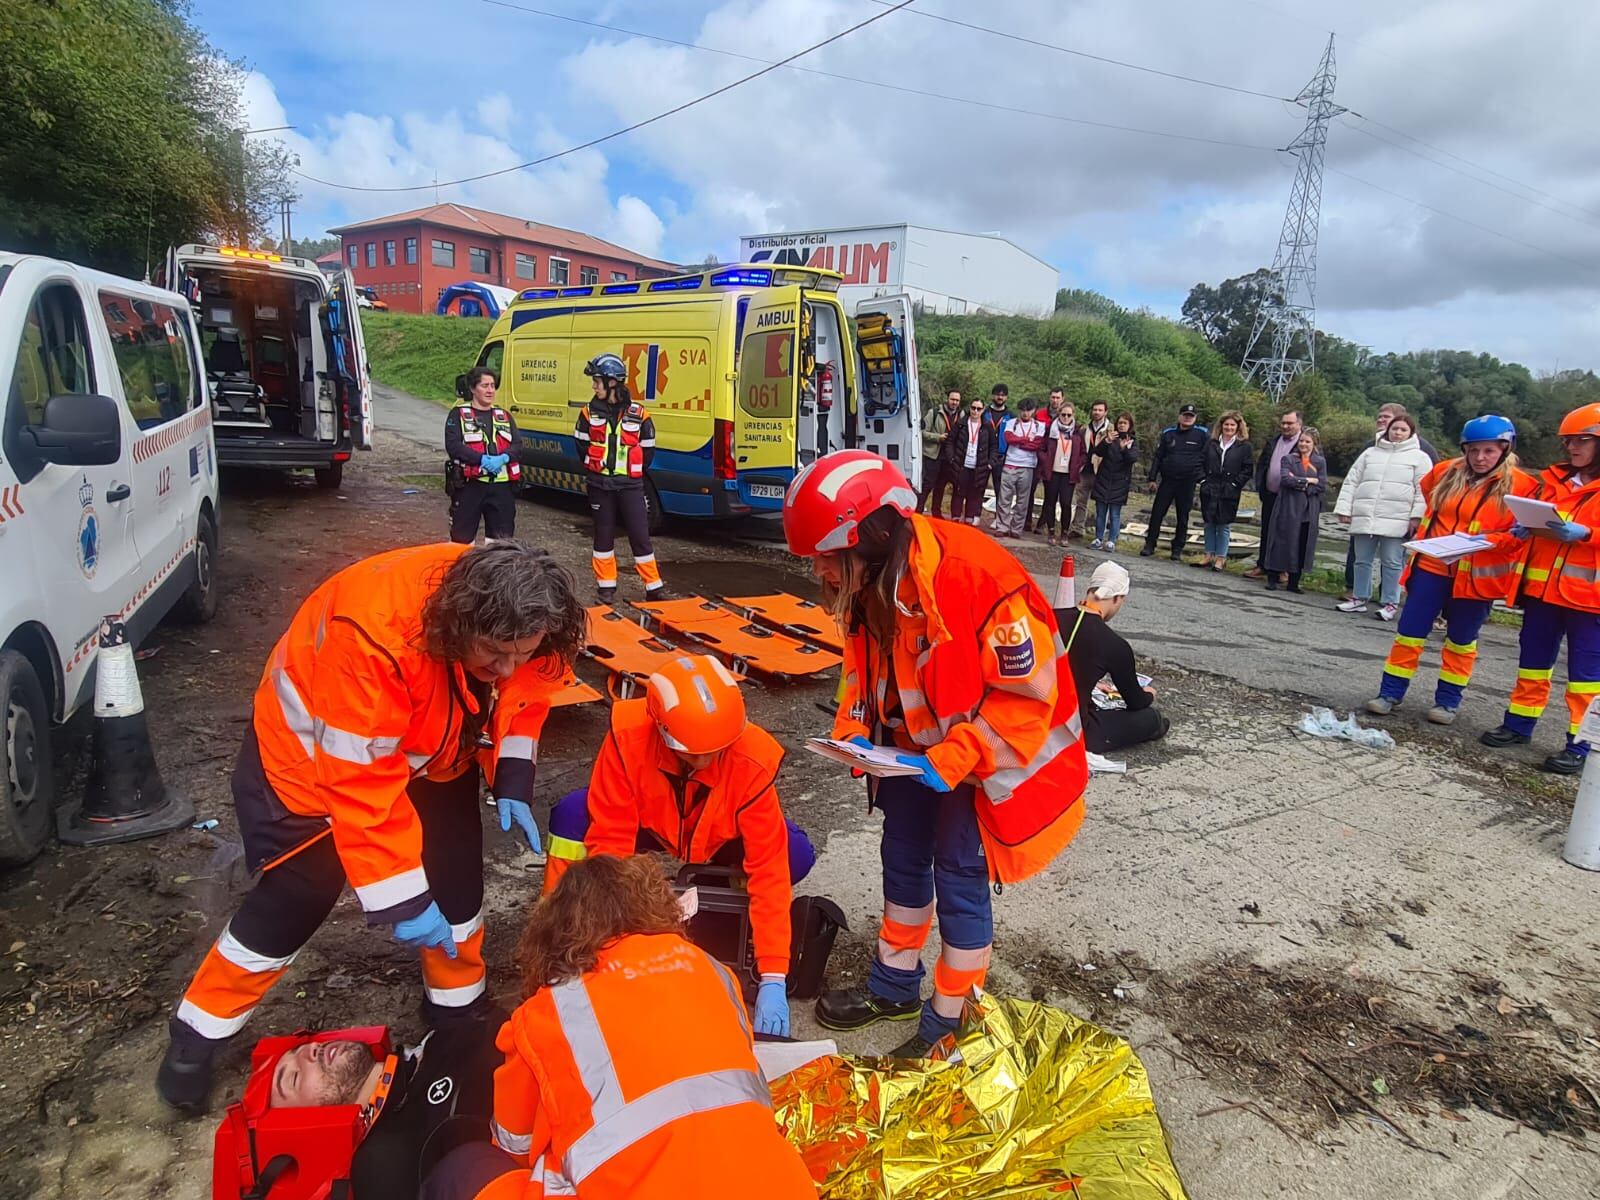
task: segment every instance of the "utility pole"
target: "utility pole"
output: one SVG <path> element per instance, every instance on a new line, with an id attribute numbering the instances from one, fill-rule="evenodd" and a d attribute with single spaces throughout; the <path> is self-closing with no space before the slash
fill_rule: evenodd
<path id="1" fill-rule="evenodd" d="M 1265 297 L 1257 314 L 1240 369 L 1245 381 L 1258 381 L 1274 404 L 1279 405 L 1293 377 L 1315 370 L 1315 275 L 1325 146 L 1329 121 L 1347 110 L 1332 101 L 1336 74 L 1333 37 L 1331 33 L 1316 74 L 1295 98 L 1307 111 L 1306 123 L 1297 138 L 1284 149 L 1299 159 Z"/>

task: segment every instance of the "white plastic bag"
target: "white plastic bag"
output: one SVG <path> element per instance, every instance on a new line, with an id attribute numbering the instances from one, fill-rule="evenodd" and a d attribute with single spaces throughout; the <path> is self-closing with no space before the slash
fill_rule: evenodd
<path id="1" fill-rule="evenodd" d="M 1313 707 L 1309 713 L 1303 714 L 1296 726 L 1297 730 L 1314 736 L 1347 740 L 1367 748 L 1387 750 L 1394 748 L 1396 744 L 1392 736 L 1384 730 L 1360 727 L 1352 713 L 1341 722 L 1332 710 L 1322 707 Z"/>

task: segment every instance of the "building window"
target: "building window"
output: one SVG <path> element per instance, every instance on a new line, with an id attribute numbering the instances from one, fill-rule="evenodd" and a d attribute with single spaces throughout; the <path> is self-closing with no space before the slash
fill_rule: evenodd
<path id="1" fill-rule="evenodd" d="M 536 280 L 536 261 L 533 255 L 518 253 L 515 256 L 515 273 L 518 278 L 529 280 Z"/>
<path id="2" fill-rule="evenodd" d="M 569 260 L 552 257 L 549 260 L 549 283 L 564 285 L 569 282 Z"/>
<path id="3" fill-rule="evenodd" d="M 367 242 L 365 248 L 365 260 L 367 268 L 374 268 L 377 264 L 377 247 L 375 242 Z"/>
<path id="4" fill-rule="evenodd" d="M 599 269 L 596 267 L 580 267 L 580 283 L 584 285 L 591 285 L 598 284 L 599 280 Z"/>
<path id="5" fill-rule="evenodd" d="M 625 282 L 629 280 L 626 272 L 618 271 L 612 271 L 610 274 L 610 281 L 614 283 Z"/>
<path id="6" fill-rule="evenodd" d="M 407 238 L 405 241 L 405 262 L 408 266 L 417 264 L 418 241 L 416 238 Z"/>
<path id="7" fill-rule="evenodd" d="M 471 273 L 486 275 L 490 273 L 490 252 L 487 248 L 475 247 L 469 247 L 469 269 Z"/>
<path id="8" fill-rule="evenodd" d="M 386 240 L 384 243 L 384 265 L 391 268 L 397 264 L 396 252 L 397 244 L 395 240 Z"/>
<path id="9" fill-rule="evenodd" d="M 455 264 L 455 244 L 451 242 L 434 239 L 431 243 L 431 259 L 432 265 L 441 267 L 454 268 Z"/>
<path id="10" fill-rule="evenodd" d="M 347 248 L 347 258 L 349 267 L 353 269 L 359 265 L 359 246 L 353 242 Z"/>

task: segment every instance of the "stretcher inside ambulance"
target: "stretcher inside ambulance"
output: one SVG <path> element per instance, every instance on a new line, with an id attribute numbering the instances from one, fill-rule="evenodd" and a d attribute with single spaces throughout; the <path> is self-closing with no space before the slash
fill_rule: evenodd
<path id="1" fill-rule="evenodd" d="M 263 252 L 189 244 L 168 253 L 168 276 L 190 301 L 202 341 L 220 465 L 274 469 L 313 469 L 319 486 L 336 488 L 353 449 L 370 449 L 372 424 L 370 392 L 355 286 L 347 270 L 330 280 L 308 260 Z"/>

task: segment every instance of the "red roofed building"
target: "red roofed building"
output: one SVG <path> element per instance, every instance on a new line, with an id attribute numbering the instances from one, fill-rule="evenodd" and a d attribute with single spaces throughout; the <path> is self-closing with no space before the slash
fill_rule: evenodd
<path id="1" fill-rule="evenodd" d="M 431 313 L 443 289 L 458 282 L 473 281 L 515 289 L 628 281 L 677 273 L 678 268 L 583 233 L 453 203 L 443 203 L 329 230 L 342 239 L 342 261 L 351 269 L 358 285 L 369 286 L 396 311 Z"/>

